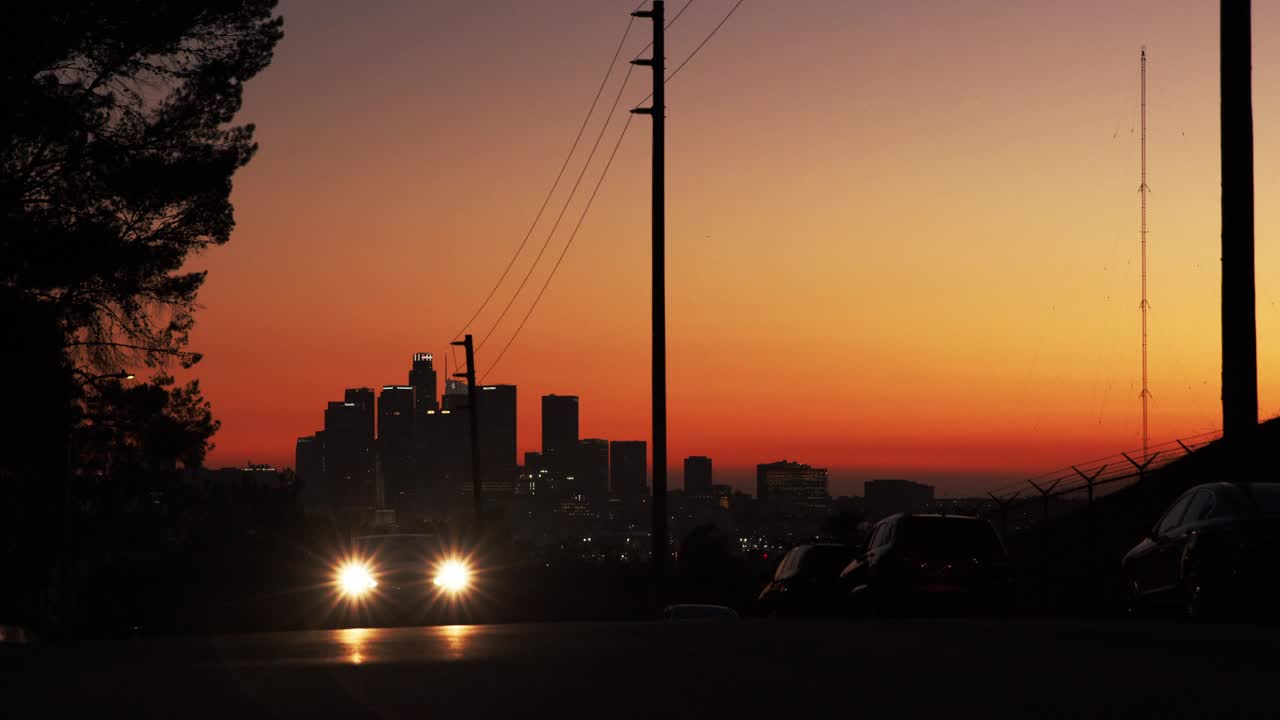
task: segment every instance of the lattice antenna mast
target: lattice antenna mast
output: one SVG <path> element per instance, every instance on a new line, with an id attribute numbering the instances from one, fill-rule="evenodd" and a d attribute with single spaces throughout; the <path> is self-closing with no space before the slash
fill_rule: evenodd
<path id="1" fill-rule="evenodd" d="M 1146 115 L 1146 55 L 1144 46 L 1141 51 L 1140 67 L 1141 79 L 1141 179 L 1140 186 L 1141 224 L 1140 232 L 1141 248 L 1141 303 L 1142 387 L 1141 391 L 1142 413 L 1142 437 L 1144 462 L 1149 456 L 1149 406 L 1150 394 L 1148 386 L 1148 333 L 1147 318 L 1149 307 L 1147 296 L 1147 196 L 1149 189 L 1147 182 Z"/>

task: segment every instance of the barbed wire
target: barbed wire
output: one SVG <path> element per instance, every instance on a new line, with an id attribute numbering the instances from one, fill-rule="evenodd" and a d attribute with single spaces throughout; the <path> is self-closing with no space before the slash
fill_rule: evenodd
<path id="1" fill-rule="evenodd" d="M 1108 487 L 1125 480 L 1140 478 L 1208 445 L 1221 437 L 1220 429 L 1206 432 L 1150 446 L 1147 456 L 1143 459 L 1141 450 L 1133 450 L 1091 460 L 1044 473 L 989 491 L 988 496 L 998 504 L 1030 499 L 1041 499 L 1044 494 L 1055 497 L 1086 491 L 1092 482 L 1093 488 Z"/>

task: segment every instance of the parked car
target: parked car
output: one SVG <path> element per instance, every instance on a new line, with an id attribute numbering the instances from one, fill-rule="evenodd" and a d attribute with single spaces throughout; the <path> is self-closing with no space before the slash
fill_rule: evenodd
<path id="1" fill-rule="evenodd" d="M 840 583 L 852 611 L 895 614 L 923 611 L 936 612 L 985 612 L 1003 614 L 1008 611 L 1011 598 L 1011 577 L 1008 557 L 1002 541 L 989 522 L 975 517 L 952 515 L 898 514 L 883 519 L 873 527 L 865 547 L 841 572 Z"/>
<path id="2" fill-rule="evenodd" d="M 1126 554 L 1122 562 L 1128 590 L 1129 608 L 1134 615 L 1160 606 L 1178 608 L 1191 617 L 1219 616 L 1248 611 L 1280 596 L 1280 490 L 1280 483 L 1240 484 L 1221 482 L 1200 485 L 1184 493 L 1169 507 L 1147 536 Z"/>
<path id="3" fill-rule="evenodd" d="M 779 564 L 772 579 L 761 592 L 758 599 L 759 607 L 765 614 L 786 616 L 821 615 L 834 611 L 839 606 L 838 579 L 840 571 L 851 559 L 853 552 L 847 545 L 836 543 L 811 543 L 796 546 L 789 551 Z"/>

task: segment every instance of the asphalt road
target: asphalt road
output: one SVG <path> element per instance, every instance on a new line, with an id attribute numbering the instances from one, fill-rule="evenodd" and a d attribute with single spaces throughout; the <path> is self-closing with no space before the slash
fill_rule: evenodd
<path id="1" fill-rule="evenodd" d="M 38 717 L 75 713 L 83 717 L 368 718 L 587 717 L 769 717 L 1198 718 L 1279 717 L 1280 628 L 1141 623 L 919 621 L 839 623 L 750 621 L 712 625 L 614 624 L 484 625 L 269 633 L 203 638 L 153 638 L 80 646 L 0 646 L 7 706 L 36 708 Z"/>

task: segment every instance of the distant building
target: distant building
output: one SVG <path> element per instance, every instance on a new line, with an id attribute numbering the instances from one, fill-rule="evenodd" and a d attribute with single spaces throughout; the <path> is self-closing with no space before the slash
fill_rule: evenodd
<path id="1" fill-rule="evenodd" d="M 543 461 L 549 470 L 563 474 L 573 474 L 579 438 L 579 398 L 575 396 L 564 396 L 551 394 L 541 397 L 541 416 Z"/>
<path id="2" fill-rule="evenodd" d="M 762 503 L 791 512 L 815 512 L 825 510 L 830 500 L 828 492 L 828 473 L 826 469 L 814 468 L 804 464 L 784 460 L 779 462 L 757 465 L 757 497 Z"/>
<path id="3" fill-rule="evenodd" d="M 433 356 L 429 353 L 415 353 L 412 358 L 412 365 L 408 378 L 408 384 L 414 388 L 415 396 L 415 415 L 421 416 L 428 410 L 438 409 L 437 390 L 438 385 L 437 374 L 433 365 Z"/>
<path id="4" fill-rule="evenodd" d="M 225 467 L 214 469 L 201 469 L 196 475 L 209 485 L 220 485 L 225 487 L 246 488 L 254 488 L 275 487 L 279 485 L 282 478 L 281 472 L 275 467 L 268 464 L 258 464 L 247 462 L 242 466 Z"/>
<path id="5" fill-rule="evenodd" d="M 577 468 L 574 474 L 575 480 L 574 489 L 590 497 L 603 497 L 608 494 L 610 481 L 610 446 L 608 440 L 592 438 L 580 440 L 577 455 Z"/>
<path id="6" fill-rule="evenodd" d="M 322 430 L 314 435 L 297 438 L 295 450 L 295 473 L 302 488 L 301 501 L 305 512 L 309 514 L 321 513 L 328 509 L 330 501 L 325 471 L 324 442 L 324 434 Z"/>
<path id="7" fill-rule="evenodd" d="M 469 401 L 468 388 L 467 383 L 459 379 L 447 378 L 445 381 L 445 394 L 442 400 L 441 405 L 442 409 L 447 410 L 456 410 L 467 406 Z"/>
<path id="8" fill-rule="evenodd" d="M 709 457 L 701 456 L 692 456 L 684 459 L 684 490 L 687 496 L 700 498 L 712 496 L 712 461 Z"/>
<path id="9" fill-rule="evenodd" d="M 438 500 L 455 495 L 470 483 L 470 434 L 468 410 L 464 403 L 459 409 L 428 410 L 423 417 L 419 418 L 425 443 L 423 447 L 423 468 L 426 479 L 426 493 Z M 445 400 L 447 406 L 449 397 L 446 393 Z"/>
<path id="10" fill-rule="evenodd" d="M 526 472 L 535 473 L 545 468 L 542 452 L 531 451 L 527 451 L 524 456 L 524 462 L 523 467 Z"/>
<path id="11" fill-rule="evenodd" d="M 336 508 L 371 508 L 376 502 L 376 479 L 372 459 L 372 440 L 366 433 L 366 418 L 363 409 L 354 402 L 329 402 L 324 414 L 325 452 L 325 466 L 332 506 Z"/>
<path id="12" fill-rule="evenodd" d="M 357 428 L 359 440 L 358 461 L 358 471 L 361 483 L 376 488 L 376 466 L 377 462 L 376 445 L 376 402 L 374 390 L 370 388 L 349 388 L 344 391 L 344 402 L 356 406 L 359 418 Z"/>
<path id="13" fill-rule="evenodd" d="M 648 495 L 647 474 L 647 450 L 645 441 L 613 441 L 610 445 L 610 489 L 613 494 L 626 497 L 644 496 Z"/>
<path id="14" fill-rule="evenodd" d="M 411 501 L 417 495 L 414 455 L 414 426 L 415 386 L 383 386 L 378 402 L 378 433 L 377 444 L 386 502 L 394 510 Z"/>
<path id="15" fill-rule="evenodd" d="M 477 409 L 480 455 L 481 487 L 486 494 L 510 495 L 517 475 L 517 390 L 515 385 L 488 385 L 477 388 Z"/>
<path id="16" fill-rule="evenodd" d="M 376 405 L 375 394 L 372 388 L 347 388 L 344 393 L 344 402 L 356 405 L 361 419 L 359 429 L 363 437 L 367 437 L 371 443 L 376 436 Z"/>
<path id="17" fill-rule="evenodd" d="M 722 484 L 716 484 L 712 486 L 712 496 L 714 500 L 715 506 L 721 510 L 728 511 L 732 509 L 731 500 L 735 493 L 733 489 L 730 485 Z"/>
<path id="18" fill-rule="evenodd" d="M 935 487 L 902 479 L 879 479 L 864 482 L 864 506 L 867 519 L 873 521 L 896 513 L 907 512 L 923 512 L 934 503 Z"/>

